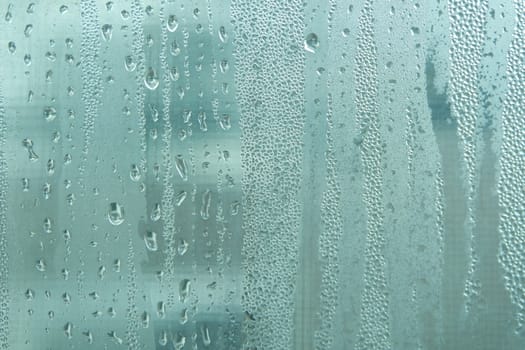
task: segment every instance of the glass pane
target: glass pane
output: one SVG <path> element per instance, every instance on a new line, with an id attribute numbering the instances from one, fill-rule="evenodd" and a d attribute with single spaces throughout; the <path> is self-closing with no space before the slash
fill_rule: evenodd
<path id="1" fill-rule="evenodd" d="M 525 3 L 517 0 L 358 1 L 144 0 L 19 1 L 1 0 L 0 5 L 0 321 L 0 349 L 367 349 L 525 349 Z"/>

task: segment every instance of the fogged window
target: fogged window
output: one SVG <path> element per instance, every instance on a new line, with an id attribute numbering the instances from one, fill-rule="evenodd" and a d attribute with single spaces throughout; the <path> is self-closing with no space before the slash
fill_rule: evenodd
<path id="1" fill-rule="evenodd" d="M 0 349 L 244 349 L 336 350 L 351 349 L 524 349 L 525 339 L 525 2 L 518 0 L 356 0 L 303 1 L 207 0 L 48 0 L 0 0 Z"/>

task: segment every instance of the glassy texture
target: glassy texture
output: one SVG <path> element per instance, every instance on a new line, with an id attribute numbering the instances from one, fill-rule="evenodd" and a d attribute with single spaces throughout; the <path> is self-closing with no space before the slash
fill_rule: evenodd
<path id="1" fill-rule="evenodd" d="M 28 1 L 0 0 L 0 349 L 222 349 L 267 350 L 418 349 L 525 349 L 525 3 L 521 0 L 330 0 L 326 1 L 272 0 L 132 0 Z"/>

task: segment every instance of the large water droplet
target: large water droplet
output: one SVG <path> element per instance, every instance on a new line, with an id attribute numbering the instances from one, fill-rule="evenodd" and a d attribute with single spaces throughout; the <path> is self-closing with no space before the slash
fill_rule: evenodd
<path id="1" fill-rule="evenodd" d="M 112 202 L 111 204 L 110 202 L 110 207 L 107 215 L 109 222 L 113 225 L 117 226 L 123 223 L 124 221 L 124 210 L 122 206 L 118 203 L 116 202 Z"/>
<path id="2" fill-rule="evenodd" d="M 176 169 L 179 175 L 183 181 L 187 181 L 188 179 L 187 172 L 187 168 L 186 163 L 182 156 L 183 155 L 177 155 L 175 158 L 175 163 Z"/>
<path id="3" fill-rule="evenodd" d="M 314 33 L 309 33 L 306 37 L 304 43 L 304 49 L 310 52 L 315 53 L 315 51 L 319 46 L 319 41 L 318 36 Z"/>
<path id="4" fill-rule="evenodd" d="M 174 15 L 169 15 L 167 22 L 167 27 L 168 31 L 173 32 L 177 30 L 179 24 L 178 23 L 177 17 Z"/>
<path id="5" fill-rule="evenodd" d="M 112 37 L 112 25 L 108 24 L 104 24 L 101 29 L 102 33 L 102 35 L 105 41 L 110 41 Z"/>
<path id="6" fill-rule="evenodd" d="M 150 90 L 155 90 L 159 85 L 159 80 L 156 71 L 151 67 L 149 67 L 146 72 L 144 79 L 145 86 Z"/>
<path id="7" fill-rule="evenodd" d="M 187 196 L 187 192 L 183 190 L 182 189 L 175 197 L 175 205 L 180 207 L 185 200 Z"/>
<path id="8" fill-rule="evenodd" d="M 191 283 L 189 279 L 184 279 L 180 281 L 179 286 L 179 297 L 180 301 L 184 303 L 189 295 L 190 291 Z"/>
<path id="9" fill-rule="evenodd" d="M 144 237 L 144 241 L 147 249 L 150 251 L 156 251 L 158 250 L 157 235 L 155 232 L 151 231 L 147 231 Z"/>

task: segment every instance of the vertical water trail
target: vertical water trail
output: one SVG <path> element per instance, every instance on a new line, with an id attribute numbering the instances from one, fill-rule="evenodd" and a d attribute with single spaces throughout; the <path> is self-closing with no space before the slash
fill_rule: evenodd
<path id="1" fill-rule="evenodd" d="M 80 52 L 81 56 L 82 84 L 82 101 L 84 105 L 84 118 L 82 128 L 84 132 L 84 137 L 82 151 L 82 158 L 80 162 L 79 174 L 79 178 L 82 194 L 84 191 L 84 178 L 86 169 L 89 150 L 93 135 L 96 120 L 99 112 L 100 100 L 102 93 L 101 75 L 102 73 L 98 61 L 100 49 L 100 28 L 97 8 L 97 4 L 95 0 L 80 1 L 80 11 L 82 31 L 82 39 Z"/>
<path id="2" fill-rule="evenodd" d="M 450 56 L 451 71 L 450 84 L 450 95 L 452 112 L 458 123 L 458 135 L 462 152 L 462 163 L 464 167 L 465 189 L 467 200 L 466 204 L 465 233 L 467 237 L 467 247 L 469 251 L 467 275 L 465 283 L 465 311 L 468 313 L 479 297 L 480 283 L 477 273 L 479 259 L 475 242 L 476 208 L 476 199 L 479 182 L 479 152 L 483 149 L 482 142 L 478 132 L 479 126 L 478 114 L 479 100 L 479 65 L 486 35 L 485 31 L 488 8 L 488 0 L 464 1 L 449 0 L 448 7 L 450 22 L 450 39 L 451 43 Z"/>
<path id="3" fill-rule="evenodd" d="M 504 269 L 504 280 L 511 299 L 516 309 L 516 326 L 515 331 L 521 336 L 525 336 L 525 255 L 524 251 L 525 243 L 525 218 L 524 214 L 525 192 L 525 106 L 524 102 L 525 92 L 525 3 L 519 0 L 514 1 L 516 13 L 516 25 L 507 58 L 507 70 L 508 88 L 504 103 L 502 117 L 502 130 L 503 134 L 500 155 L 500 170 L 498 182 L 498 193 L 500 205 L 502 209 L 499 228 L 501 237 L 499 260 Z"/>
<path id="4" fill-rule="evenodd" d="M 242 272 L 243 289 L 242 306 L 251 316 L 244 326 L 246 348 L 256 347 L 262 349 L 285 349 L 291 347 L 294 332 L 295 282 L 297 277 L 298 239 L 300 232 L 301 213 L 300 192 L 302 163 L 302 144 L 304 120 L 304 50 L 299 46 L 303 41 L 303 2 L 296 0 L 284 2 L 279 1 L 257 2 L 249 0 L 234 0 L 230 11 L 235 22 L 235 64 L 237 68 L 235 78 L 238 103 L 241 114 L 241 135 L 243 231 L 244 231 Z"/>
<path id="5" fill-rule="evenodd" d="M 7 194 L 8 184 L 7 177 L 8 165 L 5 153 L 5 149 L 7 126 L 7 121 L 6 111 L 4 105 L 4 98 L 2 94 L 2 85 L 0 82 L 0 349 L 4 350 L 9 349 L 9 305 L 10 301 L 9 296 L 8 245 L 7 214 Z"/>
<path id="6" fill-rule="evenodd" d="M 389 317 L 389 305 L 385 272 L 384 246 L 385 242 L 383 223 L 382 168 L 382 152 L 378 105 L 377 51 L 375 42 L 373 25 L 374 21 L 373 6 L 373 0 L 367 0 L 364 6 L 359 19 L 359 28 L 358 51 L 356 55 L 356 103 L 358 128 L 364 137 L 361 146 L 361 154 L 364 174 L 365 178 L 363 200 L 367 209 L 367 234 L 364 258 L 365 259 L 364 286 L 361 310 L 361 321 L 355 349 L 391 349 Z"/>

